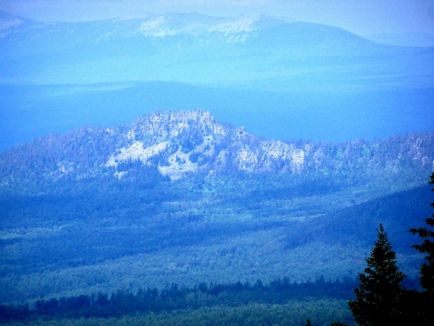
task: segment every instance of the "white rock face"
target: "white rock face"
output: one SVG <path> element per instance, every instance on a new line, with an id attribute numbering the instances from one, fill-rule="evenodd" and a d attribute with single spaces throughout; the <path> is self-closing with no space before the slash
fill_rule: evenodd
<path id="1" fill-rule="evenodd" d="M 166 150 L 170 142 L 164 142 L 154 145 L 145 148 L 142 142 L 136 141 L 128 147 L 124 147 L 120 149 L 120 153 L 114 156 L 112 154 L 104 166 L 109 167 L 117 167 L 120 163 L 130 161 L 141 161 L 145 165 L 151 165 L 148 161 L 150 158 Z"/>
<path id="2" fill-rule="evenodd" d="M 216 122 L 209 112 L 201 110 L 196 110 L 194 111 L 163 113 L 156 113 L 140 119 L 138 120 L 133 128 L 129 133 L 134 135 L 135 139 L 139 139 L 143 136 L 147 136 L 156 141 L 164 141 L 172 137 L 178 137 L 192 132 L 203 135 L 202 137 L 207 135 L 222 136 L 226 134 L 225 128 L 220 124 Z"/>
<path id="3" fill-rule="evenodd" d="M 189 174 L 201 171 L 208 173 L 215 173 L 231 168 L 248 173 L 280 171 L 284 172 L 299 173 L 303 170 L 307 149 L 280 141 L 260 141 L 253 135 L 246 132 L 244 128 L 228 128 L 216 122 L 209 112 L 201 110 L 152 114 L 139 120 L 132 128 L 125 133 L 125 138 L 133 143 L 119 149 L 117 153 L 111 155 L 104 166 L 111 168 L 117 168 L 121 163 L 131 161 L 140 161 L 145 167 L 154 164 L 162 175 L 167 176 L 172 180 L 178 180 Z M 140 139 L 146 139 L 157 144 L 146 147 Z M 120 179 L 126 175 L 116 171 L 115 177 Z M 150 160 L 153 156 L 156 160 Z"/>
<path id="4" fill-rule="evenodd" d="M 119 180 L 120 180 L 129 173 L 127 172 L 129 171 L 116 171 L 114 174 L 115 177 Z"/>
<path id="5" fill-rule="evenodd" d="M 255 31 L 256 27 L 255 25 L 259 17 L 240 17 L 242 18 L 235 19 L 219 24 L 212 28 L 211 32 L 219 33 L 223 35 L 228 43 L 245 43 L 249 37 L 251 33 Z"/>
<path id="6" fill-rule="evenodd" d="M 252 172 L 257 167 L 258 159 L 258 154 L 255 152 L 246 147 L 244 147 L 239 151 L 236 159 L 239 170 L 247 172 Z"/>
<path id="7" fill-rule="evenodd" d="M 208 157 L 213 157 L 215 153 L 215 142 L 213 136 L 209 135 L 211 136 L 206 136 L 203 138 L 203 142 L 199 145 L 196 146 L 193 152 L 199 154 L 201 154 Z"/>
<path id="8" fill-rule="evenodd" d="M 127 134 L 127 139 L 130 140 L 134 140 L 136 136 L 135 134 L 135 130 L 134 129 L 130 130 Z"/>
<path id="9" fill-rule="evenodd" d="M 145 37 L 164 38 L 162 37 L 172 36 L 177 34 L 177 32 L 169 27 L 167 23 L 167 18 L 163 16 L 159 16 L 154 18 L 153 18 L 143 22 L 140 27 L 140 31 Z"/>
<path id="10" fill-rule="evenodd" d="M 222 35 L 227 42 L 244 42 L 249 34 L 257 29 L 256 24 L 260 17 L 256 16 L 233 18 L 215 18 L 211 19 L 208 16 L 206 20 L 201 19 L 197 20 L 197 16 L 193 19 L 185 19 L 169 15 L 162 16 L 149 17 L 141 23 L 139 30 L 140 34 L 149 38 L 161 38 L 179 35 L 193 35 L 201 38 L 206 37 L 210 34 Z"/>
<path id="11" fill-rule="evenodd" d="M 109 157 L 104 167 L 114 169 L 114 176 L 119 179 L 126 177 L 126 171 L 118 170 L 120 164 L 131 161 L 137 161 L 142 163 L 144 168 L 150 167 L 158 169 L 161 175 L 166 176 L 173 180 L 178 180 L 195 173 L 214 174 L 233 172 L 258 173 L 277 173 L 300 174 L 323 168 L 325 160 L 332 163 L 334 169 L 349 169 L 346 165 L 351 163 L 349 159 L 357 153 L 362 153 L 358 160 L 362 162 L 370 160 L 375 151 L 381 151 L 374 144 L 370 146 L 372 154 L 366 155 L 363 144 L 355 143 L 337 147 L 333 150 L 326 146 L 316 146 L 311 143 L 298 144 L 271 140 L 263 140 L 245 131 L 244 127 L 236 128 L 223 125 L 217 122 L 209 112 L 201 110 L 183 112 L 155 113 L 140 119 L 129 129 L 122 134 L 123 146 Z M 433 164 L 432 156 L 427 155 L 425 150 L 421 150 L 425 144 L 417 138 L 403 154 L 401 149 L 393 156 L 398 159 L 392 160 L 387 164 L 389 169 L 399 166 L 400 162 L 409 157 L 415 162 L 428 166 Z M 65 174 L 67 170 L 59 168 Z"/>
<path id="12" fill-rule="evenodd" d="M 222 33 L 226 35 L 234 34 L 247 33 L 251 32 L 255 30 L 255 24 L 259 17 L 251 16 L 253 17 L 242 17 L 235 19 L 216 25 L 211 31 Z"/>
<path id="13" fill-rule="evenodd" d="M 189 154 L 183 152 L 179 149 L 178 151 L 170 156 L 168 160 L 169 165 L 163 166 L 158 166 L 158 170 L 162 175 L 167 176 L 173 181 L 182 178 L 185 174 L 190 173 L 197 172 L 198 168 L 197 164 L 190 161 Z"/>
<path id="14" fill-rule="evenodd" d="M 291 165 L 293 172 L 300 172 L 303 167 L 304 162 L 305 158 L 305 153 L 303 149 L 295 149 L 291 151 L 292 156 L 291 161 Z"/>
<path id="15" fill-rule="evenodd" d="M 12 186 L 17 179 L 26 180 L 29 174 L 16 170 L 16 163 L 28 162 L 25 171 L 39 172 L 39 177 L 54 180 L 65 178 L 73 178 L 77 180 L 85 178 L 110 175 L 117 179 L 133 179 L 138 176 L 153 178 L 155 172 L 174 180 L 195 176 L 235 174 L 241 172 L 250 174 L 273 173 L 278 174 L 315 176 L 322 175 L 330 176 L 337 172 L 364 174 L 366 178 L 379 175 L 393 175 L 403 169 L 408 169 L 414 175 L 423 171 L 433 171 L 434 134 L 412 135 L 380 142 L 368 142 L 360 141 L 341 144 L 331 144 L 300 142 L 295 143 L 262 139 L 241 129 L 218 123 L 209 112 L 201 110 L 194 111 L 161 113 L 152 114 L 139 119 L 128 127 L 105 129 L 84 128 L 73 132 L 68 136 L 43 138 L 33 146 L 40 150 L 29 150 L 27 145 L 0 157 L 0 185 L 4 187 Z M 143 174 L 139 173 L 138 169 L 144 169 Z"/>

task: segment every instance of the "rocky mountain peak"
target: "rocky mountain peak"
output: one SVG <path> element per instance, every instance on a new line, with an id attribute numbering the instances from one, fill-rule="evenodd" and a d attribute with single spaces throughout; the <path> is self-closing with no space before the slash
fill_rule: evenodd
<path id="1" fill-rule="evenodd" d="M 197 177 L 210 175 L 263 174 L 298 176 L 305 178 L 325 178 L 340 179 L 343 183 L 355 179 L 365 179 L 390 178 L 397 174 L 405 174 L 409 179 L 419 176 L 425 176 L 432 170 L 434 159 L 434 134 L 411 135 L 375 142 L 358 141 L 339 144 L 329 144 L 309 142 L 289 142 L 261 139 L 245 130 L 220 123 L 208 111 L 200 110 L 191 111 L 155 113 L 142 117 L 129 126 L 106 129 L 83 129 L 62 135 L 43 138 L 0 155 L 0 184 L 7 188 L 18 187 L 18 183 L 30 181 L 35 185 L 41 180 L 56 182 L 65 178 L 79 180 L 88 178 L 111 177 L 119 180 L 130 177 L 139 178 L 158 175 L 174 181 L 192 176 Z"/>
<path id="2" fill-rule="evenodd" d="M 209 111 L 198 109 L 197 110 L 176 112 L 172 112 L 154 113 L 143 117 L 137 120 L 132 126 L 127 135 L 128 139 L 135 140 L 151 139 L 154 141 L 160 141 L 169 140 L 170 138 L 186 136 L 195 136 L 224 135 L 226 131 L 224 126 L 216 121 Z"/>

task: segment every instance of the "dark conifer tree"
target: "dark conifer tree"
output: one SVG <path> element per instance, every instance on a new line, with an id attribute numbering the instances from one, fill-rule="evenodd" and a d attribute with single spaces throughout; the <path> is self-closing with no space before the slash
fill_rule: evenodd
<path id="1" fill-rule="evenodd" d="M 367 260 L 367 266 L 363 273 L 359 273 L 359 287 L 355 289 L 356 299 L 349 302 L 349 306 L 357 323 L 361 325 L 372 326 L 393 325 L 398 324 L 401 315 L 400 308 L 400 300 L 402 292 L 401 284 L 404 278 L 404 274 L 399 271 L 396 262 L 396 256 L 381 223 L 377 232 L 377 239 L 373 248 L 370 256 Z"/>
<path id="2" fill-rule="evenodd" d="M 420 269 L 420 275 L 421 285 L 426 292 L 432 297 L 434 293 L 434 214 L 425 220 L 426 224 L 426 227 L 414 228 L 410 229 L 410 233 L 417 234 L 422 240 L 422 244 L 412 246 L 417 250 L 425 255 L 425 261 L 422 265 Z M 434 171 L 431 175 L 429 183 L 432 185 L 434 184 Z M 434 209 L 434 202 L 430 204 Z M 434 191 L 434 188 L 431 189 Z"/>
<path id="3" fill-rule="evenodd" d="M 425 260 L 420 269 L 420 282 L 424 291 L 421 295 L 421 306 L 423 310 L 422 313 L 424 315 L 425 323 L 432 325 L 434 324 L 434 214 L 425 220 L 426 226 L 418 228 L 414 228 L 410 229 L 410 232 L 420 237 L 423 243 L 412 246 L 418 251 L 425 255 Z M 434 171 L 430 177 L 429 184 L 434 185 Z M 434 209 L 434 201 L 430 204 Z M 430 190 L 434 191 L 434 187 Z"/>

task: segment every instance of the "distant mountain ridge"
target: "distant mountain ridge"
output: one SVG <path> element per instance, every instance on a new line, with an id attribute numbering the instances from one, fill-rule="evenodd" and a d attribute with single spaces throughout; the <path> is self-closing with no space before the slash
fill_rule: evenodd
<path id="1" fill-rule="evenodd" d="M 415 32 L 412 33 L 381 33 L 366 35 L 366 39 L 367 38 L 374 41 L 379 43 L 393 45 L 397 46 L 418 47 L 434 47 L 434 34 L 431 33 Z"/>
<path id="2" fill-rule="evenodd" d="M 147 173 L 174 181 L 190 177 L 235 174 L 279 174 L 298 177 L 314 178 L 335 178 L 341 180 L 359 180 L 386 179 L 396 177 L 410 180 L 427 175 L 433 169 L 434 157 L 434 133 L 411 135 L 373 142 L 358 141 L 336 144 L 305 142 L 288 142 L 262 139 L 240 128 L 220 123 L 207 111 L 196 110 L 192 111 L 156 113 L 145 116 L 128 126 L 101 129 L 95 128 L 82 128 L 66 134 L 46 137 L 5 152 L 0 155 L 0 184 L 2 189 L 19 189 L 21 183 L 25 183 L 30 180 L 56 182 L 64 180 L 79 180 L 90 178 L 108 177 L 122 180 L 136 177 L 142 173 Z"/>
<path id="3" fill-rule="evenodd" d="M 376 68 L 387 68 L 383 78 L 394 79 L 389 75 L 398 73 L 410 76 L 421 73 L 417 67 L 401 65 L 407 61 L 423 63 L 427 72 L 431 66 L 431 50 L 402 48 L 378 44 L 345 30 L 336 27 L 264 16 L 212 17 L 193 14 L 169 14 L 139 19 L 111 20 L 77 23 L 43 23 L 24 21 L 3 29 L 0 44 L 1 51 L 0 68 L 3 72 L 2 81 L 6 83 L 40 83 L 45 84 L 144 81 L 172 81 L 213 85 L 245 85 L 253 87 L 261 80 L 274 80 L 274 89 L 280 89 L 286 85 L 296 86 L 301 84 L 287 82 L 302 78 L 307 74 L 314 78 L 306 87 L 316 80 L 324 88 L 323 78 L 335 80 L 342 87 L 351 82 L 356 87 L 368 87 L 375 82 L 377 86 L 389 85 L 378 81 L 378 73 L 373 74 L 366 66 Z M 427 86 L 427 81 L 420 78 L 408 80 L 403 86 L 411 82 L 413 87 Z M 367 77 L 371 83 L 363 82 Z"/>
<path id="4" fill-rule="evenodd" d="M 0 131 L 0 149 L 53 132 L 61 132 L 85 125 L 111 126 L 115 123 L 125 123 L 142 114 L 160 110 L 182 110 L 198 106 L 207 108 L 218 118 L 236 125 L 244 125 L 260 136 L 282 139 L 302 138 L 316 140 L 346 141 L 356 138 L 372 139 L 410 132 L 424 132 L 434 130 L 432 117 L 434 74 L 434 49 L 391 46 L 377 43 L 337 27 L 264 16 L 213 17 L 196 14 L 170 14 L 146 17 L 139 19 L 106 20 L 87 22 L 61 22 L 43 23 L 0 14 L 0 19 L 6 22 L 0 33 Z M 293 132 L 285 132 L 285 125 L 293 122 L 295 126 L 308 126 L 304 128 L 292 128 Z M 17 18 L 20 24 L 9 24 Z"/>

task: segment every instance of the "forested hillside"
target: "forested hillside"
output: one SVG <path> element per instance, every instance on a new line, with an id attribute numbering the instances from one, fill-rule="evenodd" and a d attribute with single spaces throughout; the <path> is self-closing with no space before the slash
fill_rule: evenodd
<path id="1" fill-rule="evenodd" d="M 171 283 L 190 286 L 203 282 L 222 283 L 262 279 L 265 283 L 284 276 L 296 282 L 314 281 L 321 277 L 331 281 L 356 276 L 375 234 L 375 227 L 381 222 L 387 227 L 402 259 L 400 263 L 409 275 L 415 277 L 419 258 L 410 248 L 411 240 L 407 230 L 426 215 L 429 201 L 424 179 L 432 165 L 433 143 L 431 134 L 407 136 L 376 142 L 361 141 L 338 144 L 272 141 L 258 138 L 244 130 L 219 123 L 207 112 L 155 114 L 145 117 L 129 126 L 109 129 L 82 129 L 63 135 L 46 137 L 3 153 L 1 157 L 1 254 L 0 298 L 2 302 L 18 302 L 45 297 L 111 292 L 119 289 L 136 290 L 141 287 L 163 287 Z"/>

